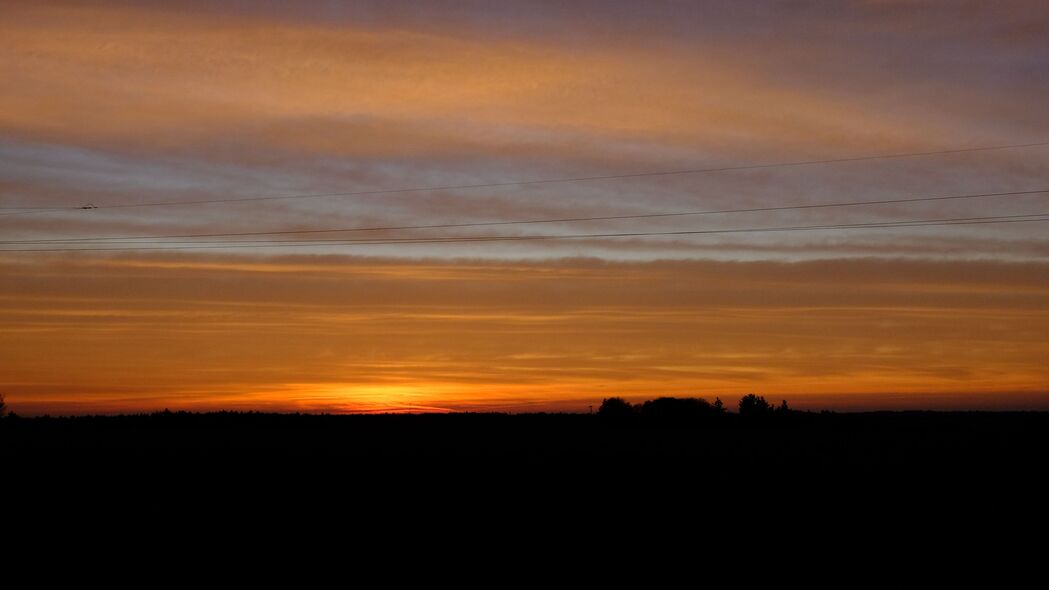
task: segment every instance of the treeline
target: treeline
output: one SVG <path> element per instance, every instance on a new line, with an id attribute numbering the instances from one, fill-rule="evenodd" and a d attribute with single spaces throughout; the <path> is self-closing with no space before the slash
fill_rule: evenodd
<path id="1" fill-rule="evenodd" d="M 727 414 L 727 409 L 719 397 L 712 404 L 705 399 L 694 397 L 684 398 L 662 397 L 639 404 L 633 404 L 619 397 L 604 399 L 598 411 L 599 418 L 615 421 L 641 419 L 664 422 L 688 422 L 717 420 Z M 762 396 L 748 394 L 740 399 L 737 406 L 739 417 L 746 419 L 770 419 L 786 416 L 794 411 L 790 409 L 785 399 L 778 406 L 771 404 Z"/>

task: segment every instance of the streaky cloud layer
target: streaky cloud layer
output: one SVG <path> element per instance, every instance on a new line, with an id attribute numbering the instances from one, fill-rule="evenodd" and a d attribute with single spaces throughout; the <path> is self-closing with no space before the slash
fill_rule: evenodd
<path id="1" fill-rule="evenodd" d="M 162 255 L 3 260 L 2 357 L 7 368 L 0 386 L 27 412 L 76 407 L 86 411 L 173 408 L 265 407 L 286 410 L 335 411 L 403 410 L 412 407 L 477 410 L 519 408 L 580 410 L 606 396 L 706 395 L 730 399 L 752 390 L 788 397 L 802 408 L 818 402 L 837 408 L 906 407 L 918 401 L 943 407 L 976 403 L 997 407 L 1035 407 L 1046 402 L 1049 266 L 1041 264 L 910 262 L 886 260 L 733 263 L 700 261 L 617 263 L 588 259 L 512 263 L 476 260 L 442 262 L 340 257 L 261 258 Z"/>
<path id="2" fill-rule="evenodd" d="M 973 5 L 952 13 L 911 4 L 843 2 L 830 9 L 806 5 L 711 3 L 699 7 L 657 2 L 642 9 L 623 3 L 560 5 L 524 2 L 458 3 L 436 10 L 410 3 L 302 3 L 290 8 L 269 3 L 77 3 L 40 5 L 16 2 L 5 6 L 0 69 L 6 84 L 0 99 L 0 205 L 36 207 L 153 202 L 425 186 L 839 157 L 1045 140 L 1049 133 L 1040 105 L 1049 88 L 1035 72 L 1049 66 L 1049 52 L 1035 33 L 1045 28 L 1046 12 L 1036 3 L 1006 3 L 1016 10 L 985 10 Z M 909 160 L 705 176 L 290 202 L 143 209 L 55 215 L 42 219 L 0 216 L 0 231 L 14 238 L 221 230 L 313 227 L 334 220 L 396 224 L 658 211 L 738 205 L 1049 187 L 1045 148 Z M 502 256 L 694 257 L 643 239 L 636 254 L 600 244 L 494 248 Z M 1022 240 L 1038 235 L 1036 227 L 969 228 L 976 241 L 1007 237 Z M 1046 198 L 991 205 L 1007 214 L 1046 210 Z M 864 211 L 864 218 L 943 213 L 939 208 Z M 798 240 L 752 240 L 752 244 L 797 250 Z M 976 201 L 951 208 L 960 217 L 987 208 Z M 814 222 L 850 221 L 847 212 L 812 216 Z M 878 243 L 894 246 L 913 234 L 889 232 Z M 447 257 L 485 255 L 492 250 L 456 248 Z M 957 231 L 925 230 L 952 240 Z M 774 225 L 783 218 L 743 218 Z M 722 250 L 731 239 L 704 242 Z M 426 255 L 423 249 L 404 249 L 407 256 Z M 826 255 L 816 239 L 814 256 Z M 754 259 L 745 246 L 735 254 Z"/>

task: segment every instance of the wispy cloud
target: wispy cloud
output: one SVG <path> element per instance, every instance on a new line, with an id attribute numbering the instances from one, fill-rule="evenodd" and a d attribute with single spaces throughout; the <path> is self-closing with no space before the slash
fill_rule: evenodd
<path id="1" fill-rule="evenodd" d="M 3 265 L 3 387 L 16 406 L 61 408 L 63 402 L 106 408 L 118 402 L 128 407 L 205 407 L 257 403 L 272 407 L 346 410 L 412 402 L 450 408 L 480 408 L 514 401 L 545 407 L 582 407 L 608 395 L 706 394 L 731 397 L 752 390 L 774 394 L 841 394 L 840 405 L 881 392 L 977 394 L 1012 405 L 1044 389 L 1049 269 L 1045 264 L 940 263 L 875 260 L 786 263 L 663 262 L 630 264 L 584 260 L 514 263 L 475 261 L 428 262 L 336 257 L 253 258 L 154 256 L 36 260 L 32 265 L 6 258 Z"/>
<path id="2" fill-rule="evenodd" d="M 671 3 L 644 7 L 602 3 L 602 10 L 509 2 L 482 10 L 468 2 L 439 12 L 381 4 L 351 8 L 254 6 L 117 4 L 11 4 L 5 8 L 0 68 L 6 87 L 0 99 L 1 204 L 35 206 L 136 203 L 427 186 L 778 161 L 1042 140 L 1049 134 L 1040 105 L 1047 89 L 1031 72 L 1047 66 L 1036 35 L 1023 34 L 1046 20 L 1035 4 L 1022 20 L 1003 10 L 963 17 L 908 4 L 843 3 L 834 9 L 767 3 L 741 8 L 729 2 L 691 8 Z M 240 205 L 108 211 L 32 219 L 0 218 L 0 230 L 10 237 L 101 235 L 133 231 L 311 227 L 331 221 L 396 223 L 672 210 L 738 204 L 862 199 L 867 197 L 1036 188 L 1046 185 L 1045 148 L 1004 153 L 711 176 L 591 183 Z M 625 256 L 620 246 L 546 244 L 527 247 L 529 254 Z M 1024 227 L 996 229 L 1023 240 L 1031 234 Z M 986 207 L 956 203 L 959 216 Z M 451 257 L 487 252 L 459 246 Z M 641 240 L 640 255 L 651 258 L 651 240 Z M 881 244 L 900 242 L 892 231 Z M 567 18 L 575 34 L 559 25 Z"/>

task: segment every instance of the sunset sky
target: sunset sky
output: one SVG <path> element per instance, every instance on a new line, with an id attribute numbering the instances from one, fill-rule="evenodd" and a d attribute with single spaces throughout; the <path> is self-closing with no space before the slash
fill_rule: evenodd
<path id="1" fill-rule="evenodd" d="M 1049 4 L 1039 0 L 987 2 L 917 0 L 638 2 L 591 1 L 381 2 L 182 1 L 42 2 L 0 0 L 0 390 L 13 410 L 26 415 L 222 409 L 300 411 L 585 411 L 607 397 L 718 396 L 729 404 L 750 391 L 811 409 L 1049 409 Z"/>

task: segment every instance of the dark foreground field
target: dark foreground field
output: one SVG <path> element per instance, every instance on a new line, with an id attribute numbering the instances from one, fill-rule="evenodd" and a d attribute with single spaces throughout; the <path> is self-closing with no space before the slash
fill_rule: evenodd
<path id="1" fill-rule="evenodd" d="M 606 419 L 595 415 L 302 415 L 242 413 L 171 413 L 110 417 L 6 419 L 0 422 L 0 470 L 6 477 L 6 490 L 29 500 L 9 498 L 11 506 L 36 503 L 78 514 L 92 505 L 119 512 L 144 503 L 156 510 L 241 510 L 243 518 L 272 509 L 308 514 L 318 524 L 335 512 L 342 518 L 414 518 L 419 514 L 466 514 L 500 524 L 495 515 L 553 513 L 605 522 L 649 522 L 673 529 L 686 520 L 705 531 L 719 522 L 741 533 L 740 518 L 759 523 L 788 516 L 798 528 L 815 518 L 853 528 L 861 517 L 871 527 L 903 522 L 930 530 L 962 530 L 978 521 L 996 526 L 1028 526 L 1044 515 L 1045 474 L 1049 455 L 1049 413 L 941 413 L 929 412 L 826 414 L 795 412 L 753 421 L 728 413 L 711 420 Z"/>
<path id="2" fill-rule="evenodd" d="M 53 418 L 8 418 L 0 421 L 0 455 L 7 464 L 50 462 L 144 463 L 170 461 L 211 463 L 235 460 L 267 462 L 337 460 L 357 465 L 379 464 L 501 466 L 606 466 L 630 470 L 655 466 L 702 473 L 765 471 L 801 472 L 895 470 L 990 472 L 1042 465 L 1049 450 L 1049 412 L 954 412 L 802 413 L 749 420 L 730 414 L 704 421 L 627 419 L 611 420 L 598 416 L 571 414 L 320 415 L 240 413 L 163 413 L 144 415 Z"/>

